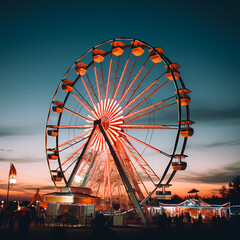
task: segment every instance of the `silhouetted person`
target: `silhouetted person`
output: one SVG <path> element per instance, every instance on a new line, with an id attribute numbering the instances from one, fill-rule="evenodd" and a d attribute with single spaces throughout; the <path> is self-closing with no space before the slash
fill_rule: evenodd
<path id="1" fill-rule="evenodd" d="M 28 239 L 28 230 L 30 225 L 31 219 L 30 213 L 26 211 L 27 212 L 25 212 L 21 214 L 20 215 L 18 220 L 19 224 L 19 229 L 18 227 L 19 235 L 20 239 L 26 239 L 24 240 Z"/>
<path id="2" fill-rule="evenodd" d="M 164 231 L 164 222 L 162 214 L 159 214 L 158 219 L 158 228 L 162 231 Z"/>
<path id="3" fill-rule="evenodd" d="M 179 218 L 177 214 L 174 218 L 175 226 L 176 224 L 176 229 L 179 229 Z"/>
<path id="4" fill-rule="evenodd" d="M 212 224 L 215 225 L 216 225 L 217 221 L 215 214 L 212 218 Z"/>
<path id="5" fill-rule="evenodd" d="M 9 231 L 10 235 L 13 231 L 15 223 L 15 217 L 12 213 L 9 217 L 9 221 L 8 225 L 9 223 L 9 229 L 8 227 Z"/>
<path id="6" fill-rule="evenodd" d="M 224 228 L 228 222 L 225 216 L 223 215 L 222 215 L 221 219 L 220 222 L 221 220 L 221 224 Z"/>
<path id="7" fill-rule="evenodd" d="M 102 214 L 98 214 L 97 216 L 96 214 L 95 225 L 92 232 L 92 239 L 102 239 L 106 240 L 109 239 L 113 239 L 113 240 L 117 239 L 117 235 L 116 235 L 115 231 L 111 230 L 111 229 L 106 227 L 105 224 L 106 220 L 104 215 Z"/>
<path id="8" fill-rule="evenodd" d="M 168 218 L 167 217 L 167 222 L 168 230 L 172 229 L 171 228 L 171 222 L 172 220 L 170 214 Z"/>
<path id="9" fill-rule="evenodd" d="M 38 213 L 35 213 L 34 217 L 35 227 L 38 227 L 39 221 L 39 217 Z"/>
<path id="10" fill-rule="evenodd" d="M 201 224 L 202 222 L 202 216 L 203 215 L 199 214 L 198 219 L 198 224 Z"/>
<path id="11" fill-rule="evenodd" d="M 180 214 L 179 219 L 179 226 L 182 226 L 183 224 L 183 214 Z"/>
<path id="12" fill-rule="evenodd" d="M 45 221 L 46 215 L 45 217 L 45 212 L 42 210 L 39 217 L 40 225 L 40 227 L 44 227 Z"/>
<path id="13" fill-rule="evenodd" d="M 188 225 L 189 224 L 191 224 L 191 217 L 189 213 L 186 213 L 186 217 Z"/>
<path id="14" fill-rule="evenodd" d="M 65 212 L 62 217 L 63 226 L 67 225 L 68 219 L 68 214 Z"/>

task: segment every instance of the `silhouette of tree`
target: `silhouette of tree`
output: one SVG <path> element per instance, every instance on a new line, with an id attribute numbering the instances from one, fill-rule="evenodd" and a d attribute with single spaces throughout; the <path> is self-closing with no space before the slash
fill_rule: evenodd
<path id="1" fill-rule="evenodd" d="M 176 194 L 174 194 L 171 198 L 172 202 L 177 203 L 181 203 L 183 200 L 181 197 Z"/>
<path id="2" fill-rule="evenodd" d="M 229 187 L 229 192 L 233 194 L 236 193 L 236 194 L 240 194 L 240 176 L 235 177 L 232 181 L 230 181 L 229 186 L 230 188 Z"/>
<path id="3" fill-rule="evenodd" d="M 239 204 L 240 202 L 240 176 L 235 177 L 231 182 L 230 180 L 229 186 L 229 190 L 228 190 L 230 198 L 230 201 L 235 204 Z"/>
<path id="4" fill-rule="evenodd" d="M 224 199 L 231 202 L 231 204 L 240 204 L 240 176 L 236 176 L 236 177 L 232 179 L 229 183 L 229 187 L 228 189 L 225 185 L 220 189 L 219 190 L 220 195 L 221 193 L 222 199 Z"/>
<path id="5" fill-rule="evenodd" d="M 224 184 L 221 189 L 220 188 L 219 192 L 222 197 L 223 198 L 227 198 L 228 196 L 228 190 Z"/>

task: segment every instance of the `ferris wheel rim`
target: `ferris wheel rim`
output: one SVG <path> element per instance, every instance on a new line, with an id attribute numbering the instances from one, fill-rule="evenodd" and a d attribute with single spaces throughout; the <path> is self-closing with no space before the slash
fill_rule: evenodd
<path id="1" fill-rule="evenodd" d="M 135 41 L 135 40 L 139 41 L 150 48 L 151 49 L 155 50 L 155 48 L 144 42 L 134 38 L 114 38 L 101 43 L 91 48 L 78 59 L 77 60 L 70 68 L 64 76 L 63 78 L 64 80 L 70 70 L 72 70 L 76 64 L 76 63 L 80 61 L 80 59 L 95 48 L 107 43 L 118 40 L 131 40 Z M 162 178 L 158 184 L 162 184 L 161 183 L 167 173 L 173 159 L 176 149 L 177 143 L 178 143 L 180 127 L 182 119 L 181 116 L 181 105 L 179 101 L 178 103 L 178 117 L 179 121 L 178 126 L 178 131 L 176 136 L 175 145 L 175 146 L 168 165 L 166 169 L 165 170 L 166 174 Z M 47 132 L 48 127 L 48 123 L 51 112 L 52 106 L 55 99 L 56 95 L 60 88 L 62 84 L 62 81 L 61 81 L 54 95 L 50 108 L 47 120 L 46 131 Z M 162 59 L 168 67 L 168 65 L 172 62 L 167 61 L 165 55 L 161 54 L 157 51 L 156 51 L 158 55 L 162 57 Z M 175 88 L 177 92 L 177 96 L 179 97 L 179 92 L 178 87 L 176 83 L 176 79 L 174 79 L 174 74 L 173 76 L 173 81 Z M 65 98 L 64 103 L 65 104 L 70 94 L 70 92 L 68 92 Z M 62 113 L 60 113 L 60 116 L 58 120 L 58 126 L 60 125 L 61 117 Z M 187 140 L 187 138 L 185 138 L 184 143 L 184 147 L 182 151 L 183 154 L 184 150 Z M 48 164 L 50 172 L 51 171 L 50 164 L 50 162 L 47 155 Z M 60 165 L 60 169 L 62 172 L 60 159 L 58 159 L 59 167 Z M 79 76 L 75 79 L 74 83 L 79 80 L 80 76 Z M 181 83 L 184 87 L 184 84 L 181 78 L 180 76 L 180 79 Z M 111 49 L 110 51 L 105 54 L 111 54 Z M 47 133 L 46 135 L 46 146 L 47 144 Z M 57 141 L 56 145 L 58 146 L 58 137 L 57 139 L 56 137 Z M 64 180 L 66 184 L 67 182 L 64 176 Z M 170 71 L 172 74 L 172 71 L 170 67 Z M 93 64 L 94 60 L 90 63 Z M 56 185 L 55 181 L 54 184 Z M 47 148 L 46 151 L 47 153 Z"/>

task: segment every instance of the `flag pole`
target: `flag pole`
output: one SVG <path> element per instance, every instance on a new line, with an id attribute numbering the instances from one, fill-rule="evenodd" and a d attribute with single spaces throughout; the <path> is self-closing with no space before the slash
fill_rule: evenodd
<path id="1" fill-rule="evenodd" d="M 10 173 L 9 171 L 8 178 L 8 182 L 7 195 L 7 202 L 8 204 L 9 194 L 10 185 L 9 187 L 10 178 Z M 10 169 L 11 167 L 11 162 L 10 164 Z"/>

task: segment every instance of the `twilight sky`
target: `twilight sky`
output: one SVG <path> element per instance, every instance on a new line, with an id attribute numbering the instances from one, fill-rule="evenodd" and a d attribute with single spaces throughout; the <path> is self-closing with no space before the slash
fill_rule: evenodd
<path id="1" fill-rule="evenodd" d="M 53 188 L 45 156 L 45 126 L 48 112 L 53 95 L 61 79 L 70 66 L 84 53 L 93 46 L 106 40 L 116 37 L 130 37 L 139 39 L 153 46 L 160 46 L 165 50 L 165 54 L 171 61 L 176 62 L 181 66 L 181 75 L 187 88 L 192 91 L 191 96 L 192 101 L 190 107 L 191 119 L 196 122 L 193 126 L 195 133 L 189 140 L 186 151 L 188 167 L 185 171 L 177 174 L 172 183 L 172 192 L 184 196 L 193 187 L 200 190 L 200 196 L 216 193 L 221 186 L 228 183 L 233 177 L 240 174 L 240 102 L 239 97 L 240 83 L 239 79 L 240 31 L 239 1 L 235 0 L 182 1 L 142 0 L 103 1 L 57 0 L 25 1 L 9 0 L 2 3 L 0 11 L 0 70 L 1 74 L 0 115 L 0 198 L 5 198 L 10 162 L 14 163 L 18 173 L 17 182 L 11 192 L 11 196 L 18 195 L 22 198 L 31 198 L 36 189 L 40 187 L 40 194 L 50 192 Z"/>

